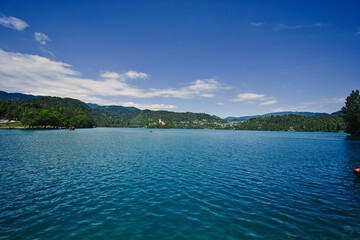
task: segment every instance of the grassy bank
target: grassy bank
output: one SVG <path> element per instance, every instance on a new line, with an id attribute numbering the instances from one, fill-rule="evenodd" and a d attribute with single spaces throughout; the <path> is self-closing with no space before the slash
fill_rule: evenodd
<path id="1" fill-rule="evenodd" d="M 12 122 L 0 123 L 0 129 L 18 128 L 24 128 L 23 124 L 19 121 L 16 121 Z"/>

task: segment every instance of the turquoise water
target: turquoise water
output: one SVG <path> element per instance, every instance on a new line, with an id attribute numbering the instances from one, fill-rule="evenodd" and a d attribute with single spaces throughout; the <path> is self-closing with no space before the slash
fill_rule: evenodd
<path id="1" fill-rule="evenodd" d="M 99 128 L 95 129 L 59 130 L 0 130 L 0 239 L 360 239 L 360 180 L 353 175 L 352 169 L 360 166 L 360 141 L 349 140 L 346 134 L 330 133 L 266 132 L 205 130 L 156 130 L 152 133 L 145 129 Z"/>

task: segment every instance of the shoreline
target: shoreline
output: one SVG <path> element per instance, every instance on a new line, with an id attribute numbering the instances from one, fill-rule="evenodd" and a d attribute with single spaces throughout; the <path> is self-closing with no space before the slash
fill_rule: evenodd
<path id="1" fill-rule="evenodd" d="M 281 131 L 261 130 L 246 130 L 236 129 L 216 128 L 154 128 L 134 127 L 110 127 L 102 126 L 100 127 L 95 127 L 98 128 L 120 128 L 139 129 L 162 130 L 165 129 L 175 129 L 194 130 L 224 130 L 243 131 L 250 131 L 269 132 L 288 132 L 307 133 L 305 132 L 312 133 L 346 133 L 343 131 L 334 132 L 320 131 Z M 67 130 L 69 128 L 37 128 L 17 127 L 0 127 L 0 130 L 62 130 L 66 129 Z M 92 128 L 75 128 L 78 129 L 94 129 Z"/>

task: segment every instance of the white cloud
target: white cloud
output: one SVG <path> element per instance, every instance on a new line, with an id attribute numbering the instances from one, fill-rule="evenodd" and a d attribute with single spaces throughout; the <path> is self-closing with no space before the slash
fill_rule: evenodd
<path id="1" fill-rule="evenodd" d="M 240 102 L 252 100 L 263 100 L 265 96 L 264 94 L 247 93 L 241 93 L 237 95 L 237 98 L 231 100 L 235 102 L 241 101 Z"/>
<path id="2" fill-rule="evenodd" d="M 149 89 L 149 92 L 144 93 L 146 97 L 166 97 L 164 98 L 170 97 L 186 99 L 190 99 L 196 97 L 208 98 L 212 98 L 216 97 L 215 92 L 222 89 L 229 90 L 231 87 L 222 84 L 214 79 L 203 79 L 201 80 L 197 80 L 191 83 L 189 86 L 178 89 Z"/>
<path id="3" fill-rule="evenodd" d="M 137 78 L 143 79 L 147 79 L 148 77 L 149 76 L 145 73 L 138 72 L 134 71 L 129 71 L 125 73 L 128 78 L 133 79 L 139 79 Z"/>
<path id="4" fill-rule="evenodd" d="M 262 22 L 251 22 L 250 24 L 257 27 L 264 25 L 264 23 Z"/>
<path id="5" fill-rule="evenodd" d="M 101 77 L 105 79 L 118 79 L 122 76 L 116 72 L 103 72 L 105 73 L 100 74 L 100 78 Z"/>
<path id="6" fill-rule="evenodd" d="M 222 102 L 217 102 L 216 104 L 221 106 L 225 104 Z"/>
<path id="7" fill-rule="evenodd" d="M 63 62 L 51 60 L 47 58 L 35 55 L 7 52 L 0 48 L 0 86 L 2 86 L 2 90 L 13 92 L 17 91 L 37 95 L 47 95 L 63 97 L 72 97 L 86 102 L 105 103 L 100 99 L 105 96 L 119 96 L 135 98 L 150 98 L 155 97 L 188 99 L 199 98 L 211 98 L 215 97 L 217 91 L 229 89 L 230 87 L 222 84 L 214 79 L 207 79 L 197 80 L 184 87 L 176 89 L 172 88 L 157 89 L 155 88 L 145 89 L 127 84 L 127 80 L 131 77 L 137 74 L 121 74 L 114 72 L 105 72 L 100 74 L 100 79 L 83 78 L 80 73 L 74 70 L 71 65 Z M 140 78 L 146 76 L 139 73 Z"/>
<path id="8" fill-rule="evenodd" d="M 35 32 L 34 35 L 35 40 L 41 44 L 44 45 L 46 45 L 47 42 L 52 40 L 45 34 L 40 32 Z"/>
<path id="9" fill-rule="evenodd" d="M 106 71 L 99 75 L 103 78 L 106 79 L 114 79 L 118 80 L 125 81 L 128 79 L 136 79 L 141 78 L 139 79 L 144 79 L 148 78 L 148 75 L 145 73 L 141 73 L 134 71 L 129 71 L 122 74 L 120 74 L 116 72 L 112 72 Z"/>
<path id="10" fill-rule="evenodd" d="M 11 16 L 9 17 L 5 17 L 5 16 L 0 18 L 0 25 L 1 25 L 5 27 L 20 31 L 24 30 L 25 28 L 29 26 L 26 22 L 20 19 Z"/>
<path id="11" fill-rule="evenodd" d="M 268 100 L 270 101 L 266 101 L 259 104 L 259 106 L 270 105 L 278 103 L 278 101 L 276 100 Z"/>
<path id="12" fill-rule="evenodd" d="M 239 93 L 236 98 L 231 100 L 231 101 L 235 102 L 239 102 L 252 103 L 250 104 L 256 103 L 260 106 L 269 105 L 274 104 L 279 102 L 273 98 L 275 97 L 267 97 L 263 94 L 249 93 Z"/>
<path id="13" fill-rule="evenodd" d="M 174 105 L 158 104 L 142 104 L 131 102 L 116 102 L 118 103 L 106 104 L 104 105 L 119 105 L 127 107 L 135 107 L 144 110 L 144 109 L 157 110 L 172 110 L 177 108 L 178 107 Z"/>

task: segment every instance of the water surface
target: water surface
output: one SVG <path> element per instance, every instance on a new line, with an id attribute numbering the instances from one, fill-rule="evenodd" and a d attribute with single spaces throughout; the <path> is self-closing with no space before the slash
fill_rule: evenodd
<path id="1" fill-rule="evenodd" d="M 345 134 L 331 133 L 266 132 L 203 130 L 156 130 L 152 133 L 145 129 L 99 128 L 95 129 L 59 130 L 0 130 L 0 239 L 224 239 L 360 239 L 360 181 L 352 174 L 352 169 L 360 166 L 360 141 L 349 140 Z"/>

